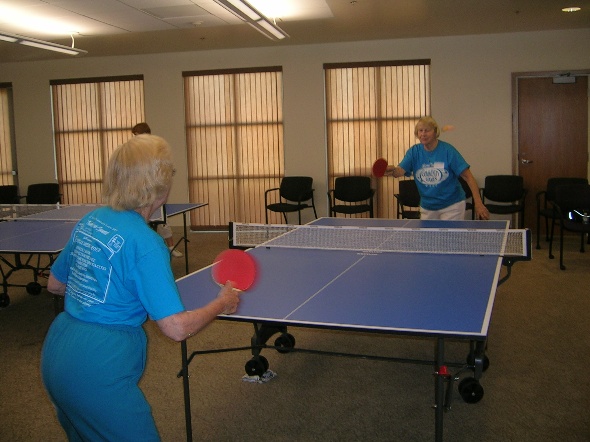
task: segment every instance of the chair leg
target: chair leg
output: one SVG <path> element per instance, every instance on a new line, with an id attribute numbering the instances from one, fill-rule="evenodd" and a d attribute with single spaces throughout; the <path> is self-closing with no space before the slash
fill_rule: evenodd
<path id="1" fill-rule="evenodd" d="M 265 210 L 265 224 L 268 224 L 268 210 Z"/>
<path id="2" fill-rule="evenodd" d="M 554 233 L 555 219 L 553 218 L 551 226 L 550 240 L 549 243 L 549 257 L 550 259 L 554 259 L 554 257 L 552 253 L 552 249 L 554 236 Z"/>
<path id="3" fill-rule="evenodd" d="M 537 215 L 537 223 L 536 242 L 536 249 L 540 249 L 540 215 Z M 546 232 L 547 234 L 547 229 Z"/>
<path id="4" fill-rule="evenodd" d="M 563 231 L 564 229 L 560 226 L 560 268 L 561 270 L 565 270 L 566 269 L 564 265 L 563 264 Z"/>

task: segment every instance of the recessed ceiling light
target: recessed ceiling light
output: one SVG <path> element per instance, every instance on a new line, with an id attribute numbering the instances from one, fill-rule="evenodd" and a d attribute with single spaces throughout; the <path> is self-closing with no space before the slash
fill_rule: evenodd
<path id="1" fill-rule="evenodd" d="M 576 12 L 581 10 L 581 8 L 579 7 L 567 7 L 562 9 L 563 12 Z"/>

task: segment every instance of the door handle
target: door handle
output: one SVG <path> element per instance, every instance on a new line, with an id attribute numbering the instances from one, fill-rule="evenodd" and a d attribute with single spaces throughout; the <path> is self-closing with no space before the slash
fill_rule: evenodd
<path id="1" fill-rule="evenodd" d="M 533 160 L 526 160 L 525 159 L 521 160 L 521 163 L 524 164 L 529 164 L 533 163 Z"/>

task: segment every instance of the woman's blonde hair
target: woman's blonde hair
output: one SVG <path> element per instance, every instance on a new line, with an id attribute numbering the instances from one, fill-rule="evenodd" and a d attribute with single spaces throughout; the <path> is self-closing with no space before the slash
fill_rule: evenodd
<path id="1" fill-rule="evenodd" d="M 104 179 L 102 191 L 104 202 L 116 210 L 133 210 L 150 205 L 157 199 L 162 197 L 169 191 L 174 173 L 171 149 L 167 142 L 162 138 L 154 135 L 139 135 L 132 138 L 127 142 L 118 147 L 111 156 Z"/>
<path id="2" fill-rule="evenodd" d="M 437 123 L 433 118 L 429 116 L 424 116 L 426 117 L 421 117 L 416 124 L 414 132 L 414 133 L 417 139 L 418 137 L 418 125 L 421 124 L 431 128 L 434 129 L 437 139 L 440 135 L 440 129 Z"/>

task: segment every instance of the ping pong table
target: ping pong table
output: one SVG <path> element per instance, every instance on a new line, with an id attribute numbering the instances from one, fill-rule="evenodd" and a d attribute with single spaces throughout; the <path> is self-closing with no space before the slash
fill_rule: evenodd
<path id="1" fill-rule="evenodd" d="M 25 287 L 28 294 L 38 295 L 43 287 L 39 282 L 39 277 L 47 272 L 57 256 L 63 250 L 78 220 L 101 205 L 18 205 L 0 205 L 0 224 L 0 272 L 2 276 L 2 292 L 0 296 L 0 307 L 7 307 L 10 303 L 10 298 L 8 294 L 8 287 Z M 185 259 L 186 273 L 189 273 L 187 226 L 186 213 L 206 205 L 206 203 L 185 203 L 181 204 L 165 204 L 160 211 L 156 211 L 151 218 L 154 223 L 165 222 L 168 217 L 183 214 L 184 236 L 178 240 L 177 245 L 183 240 L 185 244 Z M 20 270 L 30 270 L 34 280 L 26 284 L 10 284 L 9 279 L 13 273 Z M 42 256 L 48 258 L 42 265 Z M 56 305 L 56 312 L 60 307 Z"/>
<path id="2" fill-rule="evenodd" d="M 197 355 L 229 351 L 250 350 L 253 357 L 244 364 L 247 375 L 261 377 L 270 367 L 261 350 L 271 348 L 283 352 L 302 352 L 368 358 L 373 355 L 356 355 L 296 348 L 293 334 L 286 327 L 301 327 L 407 335 L 431 338 L 436 342 L 433 360 L 414 360 L 377 356 L 373 359 L 432 365 L 435 373 L 435 441 L 443 440 L 443 412 L 449 409 L 454 382 L 464 373 L 473 374 L 459 382 L 459 391 L 465 402 L 478 402 L 484 394 L 479 380 L 490 362 L 485 353 L 487 338 L 497 286 L 508 279 L 513 263 L 531 258 L 530 231 L 508 229 L 508 221 L 435 221 L 350 218 L 321 218 L 305 226 L 230 225 L 230 244 L 247 249 L 255 257 L 259 269 L 255 286 L 243 294 L 236 314 L 218 316 L 220 320 L 248 322 L 254 324 L 254 335 L 249 346 L 192 351 L 189 357 L 186 340 L 181 342 L 182 366 L 178 376 L 183 378 L 187 440 L 192 440 L 192 424 L 190 406 L 189 365 Z M 219 288 L 212 279 L 210 266 L 177 280 L 177 284 L 186 309 L 202 307 L 217 296 Z M 464 340 L 470 345 L 467 361 L 456 363 L 445 360 L 445 343 L 447 339 Z M 270 337 L 279 333 L 273 345 L 266 344 Z"/>
<path id="3" fill-rule="evenodd" d="M 195 209 L 203 207 L 207 205 L 207 203 L 168 203 L 162 206 L 160 211 L 156 211 L 151 217 L 150 224 L 155 227 L 160 222 L 166 223 L 167 218 L 181 214 L 183 218 L 183 236 L 179 238 L 174 246 L 175 248 L 182 242 L 184 242 L 185 272 L 185 274 L 189 274 L 188 241 L 187 213 Z"/>

